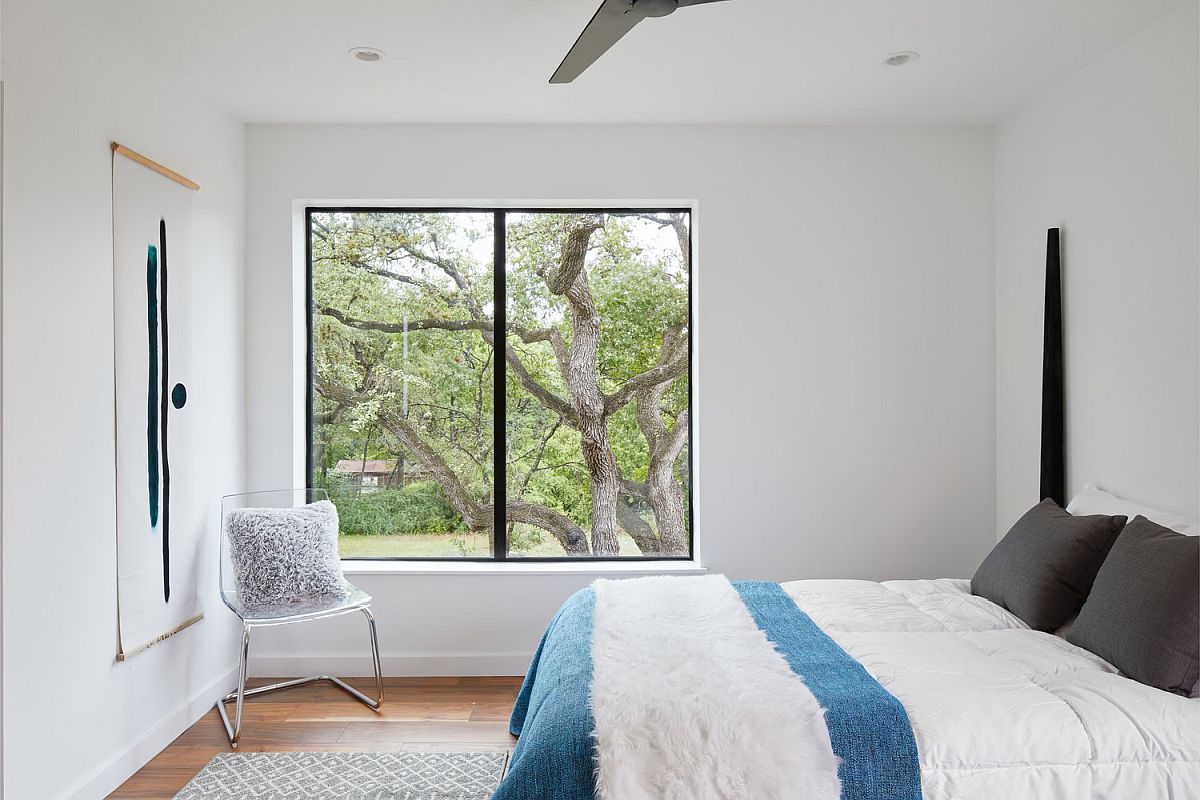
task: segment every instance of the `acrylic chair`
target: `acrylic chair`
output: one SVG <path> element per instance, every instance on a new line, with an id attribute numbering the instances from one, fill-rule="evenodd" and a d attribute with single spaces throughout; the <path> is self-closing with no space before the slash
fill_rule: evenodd
<path id="1" fill-rule="evenodd" d="M 383 683 L 375 620 L 370 609 L 372 596 L 345 581 L 345 598 L 317 598 L 276 606 L 248 606 L 240 602 L 236 578 L 230 558 L 228 522 L 231 512 L 244 508 L 290 508 L 328 499 L 327 493 L 321 489 L 290 489 L 230 495 L 222 498 L 221 529 L 220 589 L 223 602 L 242 620 L 243 630 L 237 689 L 217 701 L 216 706 L 232 747 L 237 748 L 240 738 L 245 698 L 317 682 L 329 682 L 373 710 L 379 711 L 383 701 Z M 355 612 L 363 612 L 368 622 L 377 696 L 373 699 L 335 676 L 321 675 L 294 679 L 246 690 L 247 664 L 252 630 L 256 628 L 292 624 L 336 616 Z M 225 707 L 230 702 L 236 703 L 232 724 Z"/>

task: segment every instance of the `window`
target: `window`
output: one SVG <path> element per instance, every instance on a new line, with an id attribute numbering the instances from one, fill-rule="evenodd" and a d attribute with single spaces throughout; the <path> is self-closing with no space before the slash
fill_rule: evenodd
<path id="1" fill-rule="evenodd" d="M 309 208 L 307 216 L 309 293 L 309 472 L 312 486 L 326 488 L 340 512 L 342 557 L 428 559 L 691 558 L 692 548 L 690 383 L 691 223 L 689 209 L 490 210 L 486 209 Z"/>

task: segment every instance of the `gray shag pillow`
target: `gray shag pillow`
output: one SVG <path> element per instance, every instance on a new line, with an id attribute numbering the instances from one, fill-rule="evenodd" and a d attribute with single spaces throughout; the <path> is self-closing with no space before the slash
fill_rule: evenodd
<path id="1" fill-rule="evenodd" d="M 1121 533 L 1098 574 L 1091 592 L 1066 640 L 1099 655 L 1134 680 L 1170 692 L 1186 695 L 1194 691 L 1200 671 L 1200 539 L 1181 534 L 1137 516 Z"/>
<path id="2" fill-rule="evenodd" d="M 227 521 L 229 553 L 240 602 L 246 608 L 282 606 L 308 601 L 324 599 L 339 600 L 348 595 L 338 551 L 338 515 L 334 505 L 327 500 L 292 508 L 244 508 L 230 511 Z"/>
<path id="3" fill-rule="evenodd" d="M 982 562 L 971 582 L 971 591 L 1010 611 L 1035 630 L 1053 632 L 1079 612 L 1108 553 L 1126 521 L 1124 516 L 1073 516 L 1047 498 L 1022 516 Z"/>

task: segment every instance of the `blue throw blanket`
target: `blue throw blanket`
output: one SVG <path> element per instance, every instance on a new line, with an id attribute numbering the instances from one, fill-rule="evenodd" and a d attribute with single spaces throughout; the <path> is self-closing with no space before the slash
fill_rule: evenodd
<path id="1" fill-rule="evenodd" d="M 523 683 L 510 720 L 510 730 L 519 740 L 510 760 L 508 773 L 491 800 L 532 800 L 544 798 L 567 800 L 590 800 L 595 794 L 592 733 L 594 725 L 589 705 L 589 693 L 592 675 L 591 649 L 595 596 L 591 589 L 584 589 L 569 598 L 552 620 L 542 638 Z"/>
<path id="2" fill-rule="evenodd" d="M 737 582 L 733 584 L 755 621 L 824 708 L 833 751 L 840 758 L 841 800 L 921 800 L 920 777 L 916 744 L 903 705 L 877 683 L 865 669 L 803 613 L 777 583 Z M 520 737 L 505 778 L 492 800 L 591 800 L 595 795 L 592 731 L 594 727 L 588 699 L 592 673 L 591 650 L 595 597 L 590 588 L 572 595 L 548 626 L 523 684 L 511 718 L 510 731 Z"/>

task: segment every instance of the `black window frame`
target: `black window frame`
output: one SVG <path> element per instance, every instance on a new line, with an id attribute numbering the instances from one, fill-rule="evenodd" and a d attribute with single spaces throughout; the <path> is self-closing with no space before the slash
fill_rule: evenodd
<path id="1" fill-rule="evenodd" d="M 306 333 L 305 435 L 305 475 L 308 488 L 313 488 L 314 348 L 313 248 L 312 221 L 314 213 L 382 214 L 493 213 L 494 264 L 493 292 L 494 324 L 497 341 L 505 341 L 507 334 L 506 276 L 507 272 L 506 219 L 507 214 L 575 214 L 596 213 L 619 215 L 643 213 L 682 213 L 688 215 L 687 320 L 689 341 L 688 356 L 688 409 L 694 407 L 694 314 L 693 275 L 695 245 L 694 208 L 687 206 L 608 206 L 534 207 L 459 206 L 319 205 L 304 208 Z M 439 562 L 460 563 L 627 563 L 657 561 L 686 562 L 695 561 L 695 544 L 698 526 L 695 514 L 693 490 L 689 488 L 686 499 L 689 523 L 688 554 L 675 556 L 509 556 L 505 512 L 507 493 L 507 466 L 496 454 L 505 452 L 507 412 L 506 392 L 502 391 L 507 379 L 507 360 L 493 357 L 494 404 L 493 451 L 494 522 L 492 532 L 492 556 L 486 557 L 418 556 L 364 556 L 342 557 L 343 561 Z M 694 448 L 695 414 L 688 413 L 688 487 L 695 487 Z"/>

